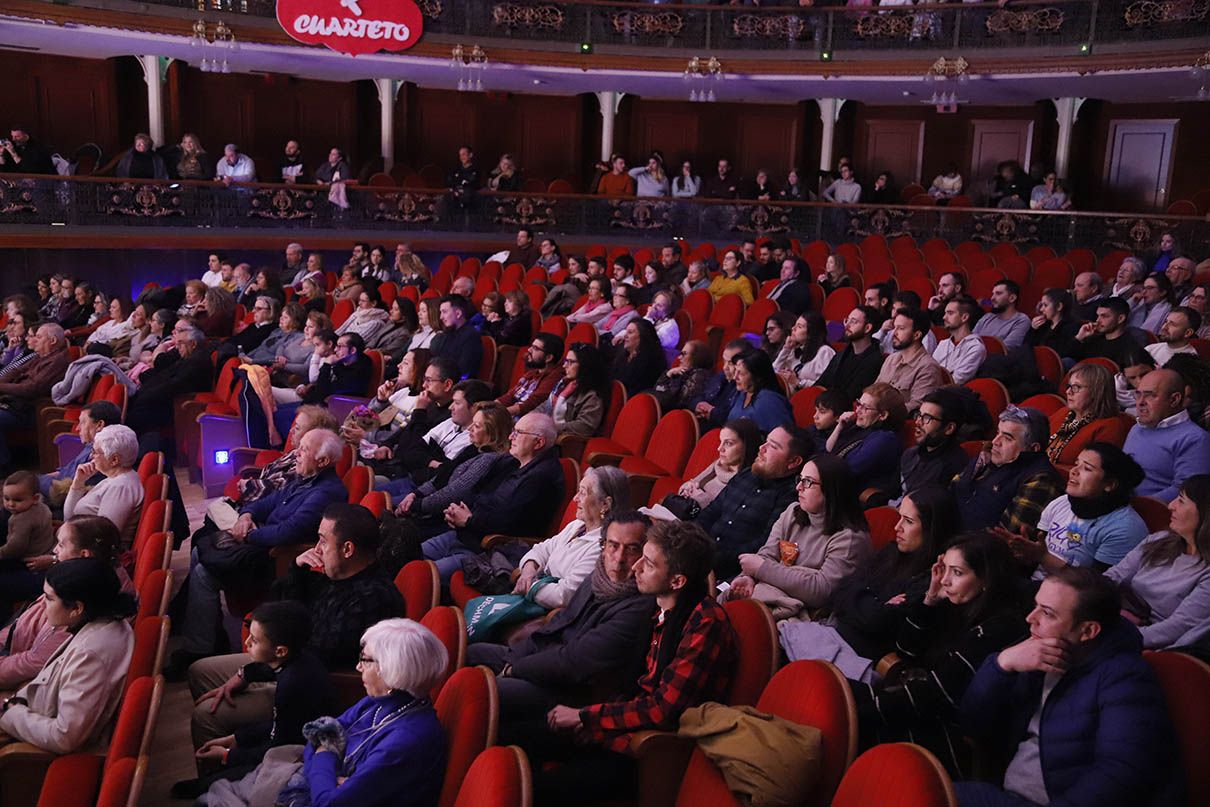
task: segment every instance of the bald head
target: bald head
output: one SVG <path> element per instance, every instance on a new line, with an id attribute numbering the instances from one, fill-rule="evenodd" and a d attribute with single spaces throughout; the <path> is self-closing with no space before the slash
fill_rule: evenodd
<path id="1" fill-rule="evenodd" d="M 1083 272 L 1076 276 L 1072 290 L 1076 303 L 1083 303 L 1092 299 L 1101 292 L 1103 285 L 1103 278 L 1095 272 Z"/>
<path id="2" fill-rule="evenodd" d="M 1176 371 L 1165 369 L 1157 369 L 1144 376 L 1139 383 L 1136 393 L 1138 423 L 1148 427 L 1157 427 L 1159 423 L 1185 409 L 1185 381 Z"/>
<path id="3" fill-rule="evenodd" d="M 518 419 L 510 439 L 510 452 L 523 466 L 544 450 L 555 445 L 558 433 L 554 420 L 547 414 L 532 412 Z"/>

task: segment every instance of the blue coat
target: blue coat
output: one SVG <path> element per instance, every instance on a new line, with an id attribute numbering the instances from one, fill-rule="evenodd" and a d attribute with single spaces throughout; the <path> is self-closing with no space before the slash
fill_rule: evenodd
<path id="1" fill-rule="evenodd" d="M 393 693 L 385 696 L 364 698 L 337 718 L 349 738 L 343 765 L 332 752 L 316 753 L 309 743 L 304 752 L 304 773 L 310 787 L 311 807 L 387 807 L 436 807 L 443 782 L 446 759 L 446 740 L 432 705 L 419 704 L 378 731 L 371 731 L 371 724 L 385 721 L 388 715 L 414 700 L 406 693 Z M 338 776 L 349 777 L 337 787 Z"/>
<path id="2" fill-rule="evenodd" d="M 766 434 L 781 426 L 794 424 L 793 411 L 787 398 L 778 391 L 770 389 L 760 389 L 749 405 L 745 405 L 746 394 L 740 392 L 735 396 L 727 419 L 748 418 L 755 422 L 760 431 Z"/>
<path id="3" fill-rule="evenodd" d="M 1053 689 L 1043 709 L 1039 733 L 1039 747 L 1043 777 L 1051 805 L 1066 807 L 1163 804 L 1177 804 L 1184 778 L 1163 691 L 1142 655 L 1142 639 L 1137 629 L 1123 620 L 1104 631 L 1088 657 L 1068 671 Z M 1012 673 L 1002 670 L 994 653 L 985 660 L 961 701 L 960 717 L 968 736 L 998 745 L 1010 758 L 1027 733 L 1026 729 L 1040 700 L 1044 679 L 1043 672 Z"/>
<path id="4" fill-rule="evenodd" d="M 247 542 L 256 546 L 271 547 L 287 543 L 314 542 L 322 514 L 329 504 L 346 500 L 349 493 L 333 468 L 329 467 L 310 479 L 296 481 L 242 508 L 241 514 L 250 513 L 258 526 L 247 535 Z"/>

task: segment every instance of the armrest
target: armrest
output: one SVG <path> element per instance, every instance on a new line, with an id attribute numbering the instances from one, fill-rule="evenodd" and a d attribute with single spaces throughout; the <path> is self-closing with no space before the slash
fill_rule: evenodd
<path id="1" fill-rule="evenodd" d="M 615 466 L 619 465 L 626 455 L 597 451 L 590 455 L 587 459 L 587 464 L 592 467 L 611 466 Z"/>
<path id="2" fill-rule="evenodd" d="M 350 412 L 358 406 L 364 405 L 368 405 L 372 399 L 363 397 L 359 397 L 339 395 L 330 395 L 327 400 L 327 404 L 331 413 L 336 419 L 338 423 L 342 423 Z"/>
<path id="3" fill-rule="evenodd" d="M 13 742 L 0 748 L 0 788 L 3 792 L 4 804 L 35 804 L 38 800 L 48 769 L 57 756 L 32 745 L 22 742 Z"/>
<path id="4" fill-rule="evenodd" d="M 631 737 L 628 753 L 638 760 L 638 807 L 665 807 L 676 802 L 676 796 L 691 756 L 697 745 L 692 739 L 680 737 L 673 732 L 649 731 L 635 732 Z"/>
<path id="5" fill-rule="evenodd" d="M 644 474 L 630 474 L 628 479 L 630 494 L 630 501 L 634 503 L 648 503 L 653 489 L 658 480 L 666 477 Z"/>
<path id="6" fill-rule="evenodd" d="M 875 670 L 878 674 L 884 678 L 888 676 L 901 661 L 897 653 L 892 652 L 884 656 L 876 663 Z"/>
<path id="7" fill-rule="evenodd" d="M 246 468 L 254 466 L 256 458 L 261 451 L 266 450 L 252 447 L 236 447 L 229 449 L 230 463 L 235 475 L 239 474 Z"/>
<path id="8" fill-rule="evenodd" d="M 578 464 L 581 462 L 585 448 L 590 438 L 572 434 L 563 434 L 557 439 L 556 444 L 560 451 L 561 457 L 572 461 Z"/>

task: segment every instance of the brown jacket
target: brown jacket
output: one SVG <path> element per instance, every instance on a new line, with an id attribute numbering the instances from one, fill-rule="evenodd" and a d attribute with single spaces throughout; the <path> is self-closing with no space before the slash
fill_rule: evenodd
<path id="1" fill-rule="evenodd" d="M 7 395 L 15 398 L 24 399 L 26 403 L 33 404 L 38 398 L 49 397 L 53 385 L 64 378 L 70 359 L 65 343 L 60 349 L 47 356 L 39 356 L 20 369 L 8 383 L 0 383 L 0 395 Z"/>

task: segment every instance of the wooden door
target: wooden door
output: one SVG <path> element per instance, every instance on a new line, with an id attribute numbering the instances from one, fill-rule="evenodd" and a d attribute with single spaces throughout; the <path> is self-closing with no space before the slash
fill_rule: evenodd
<path id="1" fill-rule="evenodd" d="M 1178 119 L 1155 119 L 1151 120 L 1112 120 L 1110 126 L 1104 178 L 1107 209 L 1134 210 L 1160 210 L 1165 208 L 1173 171 L 1172 156 L 1179 123 Z"/>
<path id="2" fill-rule="evenodd" d="M 1034 121 L 1024 120 L 973 120 L 971 124 L 971 151 L 969 171 L 965 178 L 965 189 L 977 202 L 985 199 L 987 184 L 996 175 L 996 167 L 1001 161 L 1016 160 L 1027 172 L 1030 167 L 1030 159 Z"/>
<path id="3" fill-rule="evenodd" d="M 900 187 L 913 182 L 921 181 L 925 121 L 873 119 L 866 121 L 863 169 L 858 179 L 864 187 L 871 187 L 879 172 L 888 171 L 893 173 L 896 184 Z"/>

